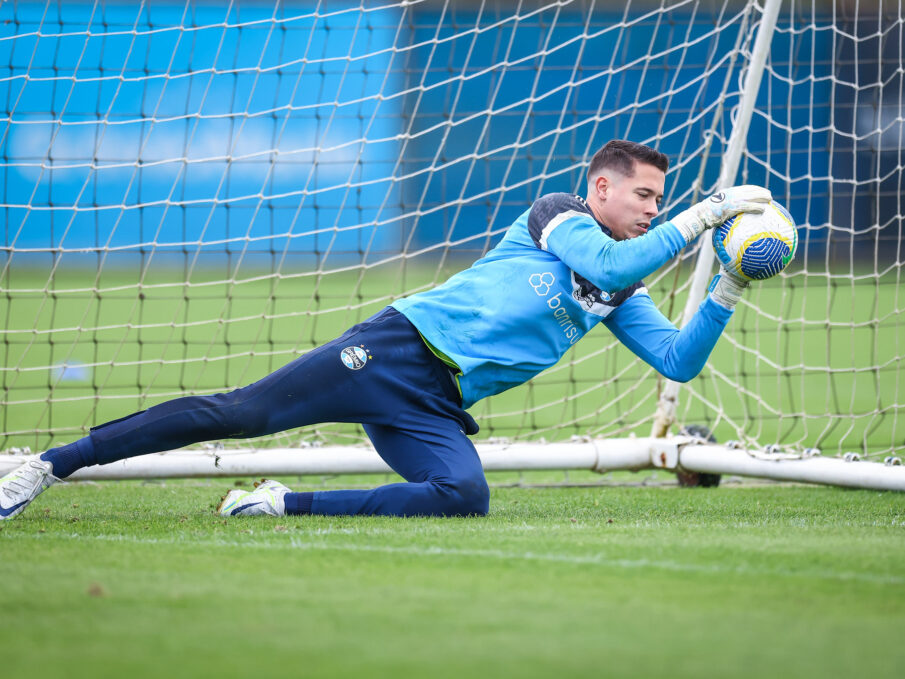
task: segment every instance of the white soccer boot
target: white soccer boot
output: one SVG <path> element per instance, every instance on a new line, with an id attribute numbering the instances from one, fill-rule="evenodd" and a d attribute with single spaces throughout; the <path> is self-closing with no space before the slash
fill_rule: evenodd
<path id="1" fill-rule="evenodd" d="M 59 479 L 52 474 L 53 464 L 36 458 L 27 461 L 5 476 L 0 481 L 0 520 L 8 520 L 13 518 L 23 511 L 37 496 Z"/>
<path id="2" fill-rule="evenodd" d="M 230 490 L 222 499 L 216 511 L 220 516 L 251 516 L 260 515 L 281 516 L 285 515 L 284 495 L 291 490 L 277 481 L 264 479 L 260 482 L 256 482 L 254 491 L 246 491 L 238 489 Z"/>

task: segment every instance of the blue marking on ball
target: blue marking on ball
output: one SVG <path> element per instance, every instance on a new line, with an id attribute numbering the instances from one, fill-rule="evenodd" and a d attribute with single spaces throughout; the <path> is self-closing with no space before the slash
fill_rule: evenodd
<path id="1" fill-rule="evenodd" d="M 790 252 L 790 248 L 786 242 L 776 238 L 761 238 L 752 243 L 740 253 L 740 266 L 742 273 L 755 280 L 761 280 L 769 278 L 779 273 L 784 267 Z"/>
<path id="2" fill-rule="evenodd" d="M 764 215 L 744 213 L 731 218 L 714 228 L 712 236 L 712 242 L 717 259 L 725 269 L 749 280 L 764 280 L 779 274 L 792 260 L 797 243 L 797 235 L 794 222 L 786 209 L 774 201 L 767 208 Z"/>
<path id="3" fill-rule="evenodd" d="M 725 221 L 714 229 L 714 232 L 712 237 L 712 241 L 718 261 L 727 269 L 734 269 L 732 258 L 726 249 L 725 244 L 730 229 L 736 218 L 733 218 Z"/>

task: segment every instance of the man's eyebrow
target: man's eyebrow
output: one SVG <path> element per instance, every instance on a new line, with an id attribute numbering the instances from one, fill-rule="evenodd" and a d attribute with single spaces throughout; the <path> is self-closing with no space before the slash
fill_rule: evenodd
<path id="1" fill-rule="evenodd" d="M 644 186 L 640 186 L 635 189 L 648 192 L 658 196 L 662 198 L 663 194 L 659 193 L 658 193 L 656 189 Z"/>

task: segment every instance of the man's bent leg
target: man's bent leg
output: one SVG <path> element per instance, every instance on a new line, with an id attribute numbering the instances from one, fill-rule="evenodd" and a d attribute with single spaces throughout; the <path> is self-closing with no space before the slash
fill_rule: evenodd
<path id="1" fill-rule="evenodd" d="M 418 424 L 415 430 L 365 424 L 365 429 L 382 458 L 408 482 L 387 485 L 369 490 L 343 490 L 308 493 L 289 493 L 284 496 L 286 512 L 290 514 L 351 515 L 437 516 L 486 515 L 489 508 L 489 491 L 477 452 L 455 420 L 431 415 Z"/>

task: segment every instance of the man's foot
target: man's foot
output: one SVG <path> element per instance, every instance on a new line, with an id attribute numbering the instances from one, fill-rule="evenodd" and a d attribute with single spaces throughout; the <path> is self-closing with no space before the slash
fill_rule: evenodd
<path id="1" fill-rule="evenodd" d="M 24 463 L 0 480 L 0 520 L 8 520 L 13 518 L 23 511 L 39 494 L 59 479 L 52 474 L 53 467 L 52 463 L 35 458 Z"/>
<path id="2" fill-rule="evenodd" d="M 284 497 L 287 492 L 291 492 L 289 488 L 275 480 L 264 480 L 255 483 L 255 489 L 251 492 L 237 489 L 230 490 L 222 499 L 216 511 L 220 516 L 247 516 L 262 515 L 281 516 L 285 515 L 285 508 Z"/>

